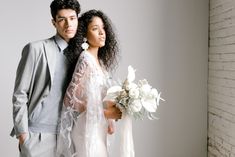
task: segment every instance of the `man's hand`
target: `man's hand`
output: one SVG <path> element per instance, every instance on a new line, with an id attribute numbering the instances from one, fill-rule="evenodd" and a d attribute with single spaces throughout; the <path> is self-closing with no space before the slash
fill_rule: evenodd
<path id="1" fill-rule="evenodd" d="M 106 102 L 106 109 L 104 109 L 104 113 L 105 117 L 109 119 L 113 119 L 118 120 L 116 119 L 121 119 L 122 115 L 122 113 L 119 108 L 117 108 L 114 102 L 110 101 L 106 101 L 105 104 Z"/>
<path id="2" fill-rule="evenodd" d="M 24 142 L 27 136 L 27 133 L 23 133 L 18 136 L 19 142 L 19 143 L 21 146 Z"/>

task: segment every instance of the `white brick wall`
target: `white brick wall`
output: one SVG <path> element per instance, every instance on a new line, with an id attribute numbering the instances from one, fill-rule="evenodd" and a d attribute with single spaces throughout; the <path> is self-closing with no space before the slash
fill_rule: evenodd
<path id="1" fill-rule="evenodd" d="M 208 86 L 208 157 L 235 157 L 235 0 L 210 0 L 210 21 L 209 34 L 210 38 L 209 43 L 209 63 Z"/>

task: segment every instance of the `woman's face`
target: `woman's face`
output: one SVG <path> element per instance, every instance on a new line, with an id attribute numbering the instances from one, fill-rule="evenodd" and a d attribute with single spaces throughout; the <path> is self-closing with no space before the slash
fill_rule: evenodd
<path id="1" fill-rule="evenodd" d="M 89 44 L 89 47 L 95 48 L 99 48 L 104 46 L 105 44 L 106 34 L 104 29 L 104 25 L 102 19 L 99 17 L 93 17 L 92 20 L 92 22 L 88 24 L 87 35 L 87 40 Z"/>

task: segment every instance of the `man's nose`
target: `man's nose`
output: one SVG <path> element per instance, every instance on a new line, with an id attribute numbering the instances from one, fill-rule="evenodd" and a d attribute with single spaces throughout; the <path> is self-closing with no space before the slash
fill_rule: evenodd
<path id="1" fill-rule="evenodd" d="M 70 19 L 66 19 L 66 25 L 67 27 L 71 26 L 71 20 Z"/>

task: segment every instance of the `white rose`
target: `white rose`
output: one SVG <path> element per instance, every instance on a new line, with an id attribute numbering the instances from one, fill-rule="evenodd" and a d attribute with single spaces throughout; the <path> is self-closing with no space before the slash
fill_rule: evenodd
<path id="1" fill-rule="evenodd" d="M 114 86 L 110 87 L 107 91 L 108 95 L 110 93 L 120 92 L 122 90 L 121 86 Z"/>
<path id="2" fill-rule="evenodd" d="M 138 88 L 131 88 L 129 92 L 129 97 L 136 99 L 139 97 L 139 92 Z"/>
<path id="3" fill-rule="evenodd" d="M 104 101 L 107 100 L 115 100 L 120 94 L 120 93 L 122 90 L 121 86 L 114 86 L 110 87 L 107 91 L 107 93 L 104 99 Z"/>
<path id="4" fill-rule="evenodd" d="M 138 81 L 139 86 L 144 86 L 142 85 L 148 84 L 148 81 L 145 79 L 141 80 Z"/>
<path id="5" fill-rule="evenodd" d="M 141 102 L 138 98 L 137 100 L 133 100 L 130 104 L 130 107 L 131 111 L 135 112 L 139 112 L 141 110 L 142 106 Z"/>
<path id="6" fill-rule="evenodd" d="M 134 83 L 128 83 L 126 86 L 126 90 L 130 90 L 134 88 L 135 88 L 139 87 Z"/>

